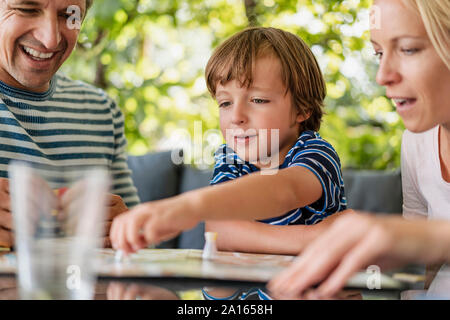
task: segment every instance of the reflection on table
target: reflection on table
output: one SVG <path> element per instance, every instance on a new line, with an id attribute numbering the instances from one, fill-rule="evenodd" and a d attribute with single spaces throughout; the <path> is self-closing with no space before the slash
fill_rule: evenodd
<path id="1" fill-rule="evenodd" d="M 249 286 L 245 287 L 231 286 L 227 284 L 211 283 L 207 286 L 201 286 L 205 281 L 199 280 L 199 286 L 195 286 L 195 281 L 188 284 L 185 289 L 181 289 L 183 286 L 183 279 L 175 286 L 173 281 L 155 281 L 158 285 L 152 284 L 152 281 L 134 280 L 119 280 L 117 279 L 105 280 L 100 279 L 96 284 L 94 300 L 223 300 L 269 300 L 271 299 L 264 285 Z M 19 299 L 16 280 L 15 276 L 0 276 L 0 300 L 15 300 Z M 355 290 L 344 290 L 335 298 L 341 300 L 347 299 L 354 300 L 363 298 L 360 292 Z"/>
<path id="2" fill-rule="evenodd" d="M 222 252 L 213 260 L 202 260 L 201 255 L 201 250 L 179 250 L 175 249 L 165 250 L 161 249 L 143 250 L 126 261 L 120 262 L 115 261 L 113 251 L 104 249 L 99 252 L 100 263 L 98 272 L 99 276 L 95 290 L 95 299 L 102 300 L 171 300 L 175 299 L 188 300 L 261 300 L 272 299 L 265 286 L 270 279 L 289 265 L 294 257 L 286 256 L 245 254 L 236 252 Z M 419 287 L 421 282 L 415 281 L 414 286 L 404 281 L 400 281 L 390 274 L 380 274 L 381 290 L 377 289 L 370 290 L 368 284 L 368 277 L 373 277 L 373 274 L 362 271 L 355 276 L 347 285 L 346 289 L 337 295 L 335 299 L 400 299 L 402 291 Z M 0 253 L 0 299 L 19 299 L 15 273 L 14 253 Z M 445 292 L 450 292 L 450 273 L 448 268 L 443 268 L 430 289 L 433 298 L 441 297 Z M 423 295 L 423 291 L 414 298 L 427 298 L 431 296 Z"/>

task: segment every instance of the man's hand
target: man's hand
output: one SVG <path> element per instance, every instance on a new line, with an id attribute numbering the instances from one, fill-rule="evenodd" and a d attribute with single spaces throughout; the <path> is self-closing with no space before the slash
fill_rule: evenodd
<path id="1" fill-rule="evenodd" d="M 107 200 L 107 209 L 105 225 L 103 244 L 105 248 L 110 248 L 111 246 L 110 232 L 113 221 L 117 216 L 123 213 L 128 210 L 128 209 L 122 198 L 118 195 L 110 194 Z"/>
<path id="2" fill-rule="evenodd" d="M 13 238 L 13 223 L 11 209 L 10 194 L 9 187 L 9 183 L 8 179 L 0 178 L 0 247 L 6 247 L 10 248 L 14 243 Z"/>
<path id="3" fill-rule="evenodd" d="M 18 294 L 17 285 L 17 281 L 15 277 L 11 276 L 0 276 L 0 300 L 16 300 L 19 298 Z"/>
<path id="4" fill-rule="evenodd" d="M 60 199 L 60 206 L 62 212 L 61 219 L 68 219 L 68 215 L 75 215 L 81 210 L 83 210 L 85 204 L 79 200 L 84 191 L 85 187 L 84 182 L 80 182 L 68 189 L 64 188 L 64 192 L 58 192 Z M 106 197 L 106 212 L 104 222 L 104 228 L 101 235 L 103 242 L 103 246 L 107 248 L 111 248 L 110 231 L 112 223 L 115 217 L 128 210 L 126 205 L 120 196 L 112 194 L 108 194 Z"/>

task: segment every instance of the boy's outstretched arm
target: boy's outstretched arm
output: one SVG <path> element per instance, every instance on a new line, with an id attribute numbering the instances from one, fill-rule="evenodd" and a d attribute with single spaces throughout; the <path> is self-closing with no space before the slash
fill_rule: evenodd
<path id="1" fill-rule="evenodd" d="M 339 216 L 349 213 L 351 209 L 333 214 L 317 224 L 313 225 L 294 225 L 284 226 L 272 225 L 260 222 L 240 221 L 206 221 L 206 231 L 214 231 L 218 233 L 217 244 L 218 249 L 222 251 L 231 251 L 272 254 L 297 255 L 310 243 L 329 227 Z"/>
<path id="2" fill-rule="evenodd" d="M 126 252 L 132 252 L 151 244 L 158 243 L 169 238 L 173 237 L 182 231 L 193 227 L 199 222 L 205 220 L 246 220 L 265 219 L 279 216 L 295 208 L 303 207 L 316 201 L 321 197 L 323 190 L 320 182 L 313 172 L 303 167 L 290 167 L 278 171 L 271 175 L 263 174 L 259 172 L 213 186 L 191 191 L 172 198 L 142 204 L 115 219 L 111 231 L 111 238 L 113 246 Z"/>

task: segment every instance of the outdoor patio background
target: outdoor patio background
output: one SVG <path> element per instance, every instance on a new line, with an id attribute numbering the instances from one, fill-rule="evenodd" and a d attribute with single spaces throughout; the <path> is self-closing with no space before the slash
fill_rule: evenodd
<path id="1" fill-rule="evenodd" d="M 384 97 L 384 89 L 374 83 L 377 61 L 369 41 L 369 8 L 371 0 L 298 0 L 205 0 L 94 0 L 94 5 L 84 23 L 76 51 L 65 65 L 63 71 L 75 79 L 81 79 L 102 88 L 114 98 L 124 112 L 126 133 L 129 143 L 129 153 L 137 155 L 152 151 L 182 147 L 191 148 L 192 162 L 213 152 L 212 144 L 221 142 L 219 136 L 205 134 L 209 130 L 219 128 L 217 103 L 209 96 L 204 79 L 204 68 L 214 47 L 233 34 L 250 25 L 272 26 L 293 32 L 305 40 L 311 47 L 318 59 L 327 81 L 328 96 L 326 102 L 326 114 L 320 134 L 335 146 L 345 168 L 370 169 L 390 169 L 399 167 L 401 135 L 404 128 L 391 102 Z M 204 135 L 199 141 L 203 149 L 192 147 L 196 120 Z M 181 137 L 180 128 L 189 134 Z"/>

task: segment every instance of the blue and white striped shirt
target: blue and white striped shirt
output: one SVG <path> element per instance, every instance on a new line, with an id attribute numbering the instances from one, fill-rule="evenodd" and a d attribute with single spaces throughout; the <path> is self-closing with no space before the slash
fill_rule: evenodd
<path id="1" fill-rule="evenodd" d="M 38 168 L 52 171 L 47 178 L 52 188 L 64 187 L 62 175 L 68 172 L 94 166 L 108 169 L 112 178 L 112 188 L 111 192 L 121 196 L 129 208 L 139 203 L 137 191 L 132 182 L 130 172 L 126 160 L 126 139 L 124 133 L 124 121 L 122 113 L 114 101 L 101 90 L 81 82 L 72 80 L 60 75 L 56 75 L 52 78 L 49 90 L 43 93 L 35 93 L 14 88 L 0 81 L 0 177 L 8 178 L 8 165 L 11 160 L 20 160 L 25 161 Z"/>
<path id="2" fill-rule="evenodd" d="M 281 169 L 296 166 L 300 166 L 306 168 L 315 174 L 322 186 L 323 190 L 321 198 L 316 202 L 302 208 L 298 208 L 290 211 L 284 215 L 260 221 L 262 222 L 274 225 L 288 225 L 297 224 L 310 225 L 318 223 L 328 216 L 346 209 L 347 203 L 344 190 L 344 185 L 339 157 L 333 147 L 321 137 L 317 132 L 309 131 L 305 131 L 300 136 L 295 144 L 287 154 L 284 161 L 278 168 Z M 249 162 L 242 161 L 233 150 L 226 145 L 222 145 L 216 153 L 215 158 L 216 162 L 213 177 L 210 184 L 213 185 L 238 178 L 244 175 L 261 170 Z"/>

